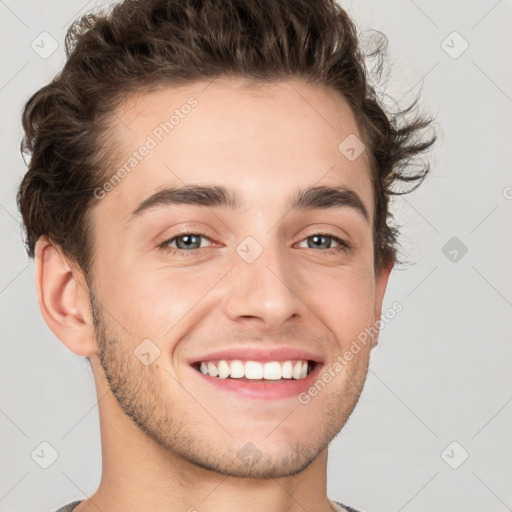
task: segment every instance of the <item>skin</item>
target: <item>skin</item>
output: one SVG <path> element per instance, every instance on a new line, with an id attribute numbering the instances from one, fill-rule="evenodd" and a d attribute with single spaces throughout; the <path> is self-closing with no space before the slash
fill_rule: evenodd
<path id="1" fill-rule="evenodd" d="M 103 460 L 102 480 L 96 493 L 79 505 L 75 511 L 215 511 L 332 511 L 326 492 L 327 445 L 342 428 L 357 402 L 366 378 L 372 344 L 367 344 L 310 404 L 300 404 L 296 397 L 277 400 L 255 400 L 224 392 L 208 384 L 186 363 L 189 358 L 236 346 L 288 346 L 315 351 L 327 369 L 363 330 L 377 322 L 392 265 L 374 273 L 372 226 L 374 203 L 367 153 L 350 162 L 337 148 L 350 133 L 361 137 L 349 105 L 336 92 L 297 80 L 250 87 L 243 80 L 220 79 L 132 95 L 114 116 L 112 135 L 121 165 L 158 125 L 193 95 L 199 104 L 115 187 L 92 208 L 95 257 L 90 279 L 43 236 L 36 245 L 36 283 L 42 315 L 56 336 L 77 355 L 90 357 L 98 396 Z M 125 224 L 138 204 L 161 187 L 213 183 L 237 188 L 243 207 L 235 215 L 228 207 L 163 206 Z M 286 200 L 293 190 L 315 185 L 345 185 L 360 195 L 370 215 L 369 223 L 353 208 L 288 211 Z M 179 235 L 182 226 L 205 236 L 199 249 L 180 255 L 157 248 L 158 244 Z M 308 239 L 326 230 L 352 244 L 351 250 L 334 252 L 308 245 Z M 251 235 L 264 250 L 250 265 L 235 252 L 237 244 Z M 146 367 L 132 352 L 146 338 L 160 350 L 159 358 Z M 259 452 L 251 464 L 237 453 L 249 441 Z"/>

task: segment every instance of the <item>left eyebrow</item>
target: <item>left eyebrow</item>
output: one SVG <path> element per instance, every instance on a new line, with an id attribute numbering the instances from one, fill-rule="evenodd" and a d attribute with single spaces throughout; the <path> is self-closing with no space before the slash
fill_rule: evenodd
<path id="1" fill-rule="evenodd" d="M 220 185 L 186 185 L 181 187 L 167 188 L 159 191 L 144 200 L 131 212 L 127 223 L 146 212 L 157 207 L 183 204 L 196 206 L 211 207 L 227 207 L 238 211 L 242 205 L 237 190 Z M 295 190 L 291 195 L 287 204 L 288 210 L 319 209 L 329 209 L 350 208 L 361 214 L 368 223 L 369 221 L 369 214 L 360 196 L 353 190 L 343 186 L 317 186 Z"/>
<path id="2" fill-rule="evenodd" d="M 370 218 L 366 206 L 359 195 L 353 190 L 344 186 L 317 186 L 298 190 L 293 194 L 289 203 L 290 210 L 309 209 L 328 209 L 351 208 L 364 217 L 369 224 Z"/>

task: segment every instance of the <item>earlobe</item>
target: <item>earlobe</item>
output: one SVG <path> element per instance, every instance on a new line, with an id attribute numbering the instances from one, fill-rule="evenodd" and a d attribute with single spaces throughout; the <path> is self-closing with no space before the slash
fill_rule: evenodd
<path id="1" fill-rule="evenodd" d="M 89 302 L 89 292 L 84 279 L 80 280 L 81 275 L 78 270 L 72 269 L 62 251 L 51 243 L 46 237 L 40 237 L 36 243 L 35 252 L 35 274 L 36 286 L 39 304 L 43 318 L 54 334 L 74 353 L 81 356 L 89 356 L 96 353 L 94 329 Z"/>

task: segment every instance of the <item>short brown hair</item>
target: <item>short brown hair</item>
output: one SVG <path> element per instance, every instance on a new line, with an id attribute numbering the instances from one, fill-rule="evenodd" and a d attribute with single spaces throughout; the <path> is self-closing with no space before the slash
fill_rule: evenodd
<path id="1" fill-rule="evenodd" d="M 93 191 L 105 181 L 106 170 L 115 165 L 108 147 L 108 134 L 113 112 L 129 94 L 151 90 L 156 87 L 178 85 L 221 76 L 245 77 L 253 81 L 275 81 L 297 78 L 330 87 L 342 94 L 351 106 L 370 156 L 375 205 L 373 229 L 375 272 L 397 259 L 399 229 L 390 224 L 389 200 L 391 195 L 410 192 L 420 184 L 429 171 L 428 160 L 415 158 L 433 145 L 437 136 L 424 137 L 423 130 L 433 123 L 419 113 L 410 118 L 419 97 L 406 109 L 387 113 L 369 79 L 365 58 L 377 57 L 377 75 L 382 72 L 382 61 L 387 51 L 387 39 L 381 34 L 372 53 L 365 56 L 358 39 L 356 25 L 334 0 L 126 0 L 107 11 L 86 14 L 72 24 L 67 33 L 65 43 L 67 60 L 61 72 L 48 84 L 36 92 L 25 104 L 22 119 L 25 134 L 20 150 L 32 156 L 19 188 L 17 199 L 25 227 L 27 253 L 33 258 L 36 240 L 44 234 L 89 275 L 93 258 L 92 229 L 89 211 L 97 200 Z M 408 190 L 398 191 L 392 187 L 400 182 L 414 185 Z"/>

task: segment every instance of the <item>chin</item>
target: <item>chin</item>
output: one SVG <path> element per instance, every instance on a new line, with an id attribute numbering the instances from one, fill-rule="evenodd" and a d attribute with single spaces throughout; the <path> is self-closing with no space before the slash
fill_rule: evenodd
<path id="1" fill-rule="evenodd" d="M 288 450 L 287 453 L 279 453 L 272 455 L 261 452 L 253 443 L 246 443 L 240 450 L 223 455 L 206 459 L 202 457 L 198 458 L 189 458 L 189 461 L 204 469 L 228 476 L 239 478 L 258 479 L 272 479 L 293 476 L 305 470 L 316 458 L 322 450 L 318 450 L 314 453 L 310 453 L 298 444 L 292 451 Z"/>

